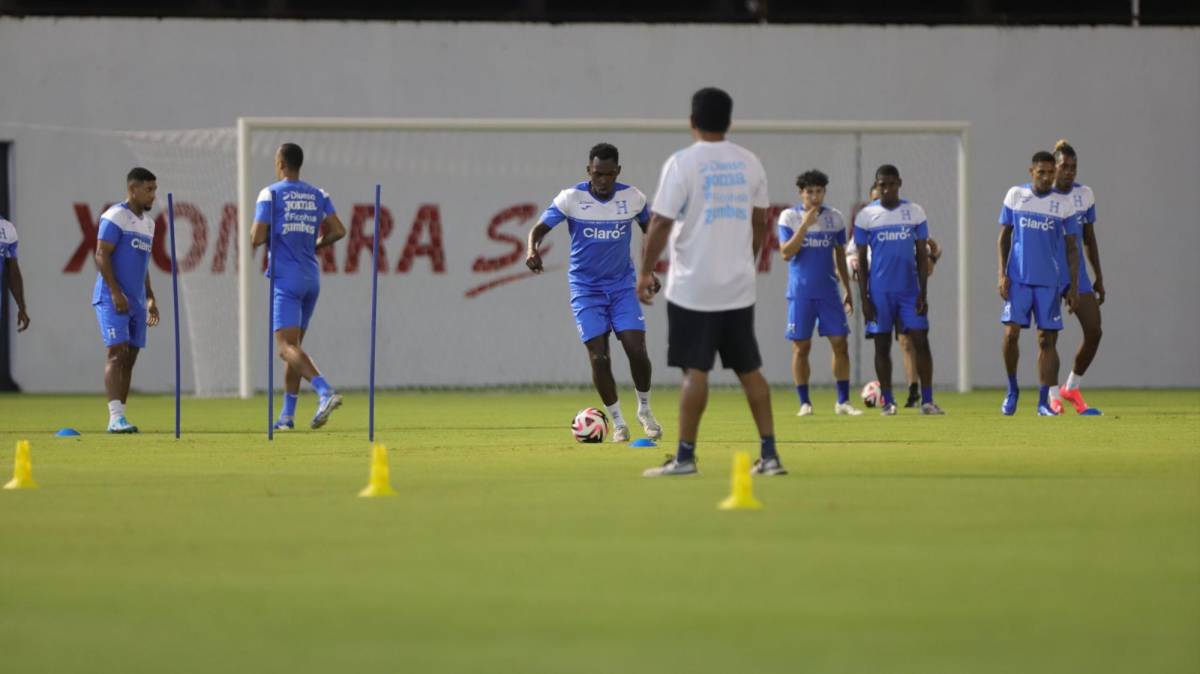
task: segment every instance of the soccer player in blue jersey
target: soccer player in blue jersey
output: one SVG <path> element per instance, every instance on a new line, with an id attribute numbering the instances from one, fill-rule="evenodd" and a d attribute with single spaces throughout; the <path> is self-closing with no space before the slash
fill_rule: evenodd
<path id="1" fill-rule="evenodd" d="M 1031 326 L 1030 315 L 1036 316 L 1038 331 L 1040 390 L 1037 410 L 1038 416 L 1057 416 L 1050 403 L 1049 391 L 1057 383 L 1059 360 L 1056 345 L 1058 333 L 1063 327 L 1059 297 L 1063 294 L 1059 255 L 1065 244 L 1070 287 L 1066 290 L 1066 301 L 1071 311 L 1077 306 L 1079 283 L 1078 254 L 1076 240 L 1079 234 L 1079 220 L 1068 196 L 1052 190 L 1055 177 L 1055 159 L 1049 152 L 1040 151 L 1033 155 L 1030 170 L 1031 182 L 1010 188 L 1004 200 L 999 220 L 1002 227 L 998 243 L 999 278 L 998 291 L 1005 303 L 1001 317 L 1005 327 L 1003 354 L 1008 377 L 1008 392 L 1001 409 L 1003 415 L 1012 416 L 1016 411 L 1019 394 L 1017 379 L 1020 331 Z"/>
<path id="2" fill-rule="evenodd" d="M 1070 401 L 1079 415 L 1096 416 L 1101 414 L 1100 410 L 1089 406 L 1084 400 L 1080 388 L 1083 376 L 1094 359 L 1102 336 L 1100 306 L 1104 303 L 1105 293 L 1095 230 L 1096 214 L 1094 193 L 1090 187 L 1075 182 L 1078 168 L 1077 152 L 1065 139 L 1057 141 L 1053 153 L 1056 161 L 1055 190 L 1069 197 L 1080 221 L 1081 235 L 1078 240 L 1079 272 L 1078 302 L 1074 312 L 1079 321 L 1083 334 L 1083 340 L 1075 356 L 1073 367 L 1065 384 L 1051 391 L 1051 406 L 1061 414 L 1063 407 L 1060 398 Z M 1064 288 L 1068 283 L 1065 245 L 1059 258 L 1063 274 Z M 1089 261 L 1095 278 L 1090 279 L 1087 266 Z"/>
<path id="3" fill-rule="evenodd" d="M 301 379 L 309 381 L 320 397 L 310 425 L 313 430 L 322 427 L 332 412 L 342 404 L 342 398 L 324 378 L 302 345 L 320 290 L 320 270 L 315 251 L 331 245 L 345 236 L 346 230 L 336 213 L 328 193 L 299 179 L 304 153 L 297 144 L 284 143 L 274 156 L 277 182 L 261 190 L 257 202 L 252 237 L 254 247 L 268 242 L 269 234 L 274 233 L 267 274 L 274 270 L 275 288 L 273 308 L 276 345 L 280 358 L 286 363 L 284 404 L 274 428 L 281 430 L 293 429 Z"/>
<path id="4" fill-rule="evenodd" d="M 0 217 L 0 278 L 6 279 L 6 286 L 13 297 L 18 309 L 17 318 L 17 331 L 22 332 L 29 327 L 30 321 L 25 302 L 24 293 L 23 278 L 18 260 L 19 237 L 16 229 L 12 222 Z M 0 304 L 5 300 L 0 294 Z"/>
<path id="5" fill-rule="evenodd" d="M 606 142 L 591 147 L 586 171 L 590 179 L 561 191 L 529 233 L 526 264 L 535 274 L 544 271 L 539 251 L 543 238 L 557 225 L 567 221 L 571 244 L 568 278 L 572 307 L 579 335 L 589 354 L 594 385 L 613 420 L 613 442 L 624 442 L 630 439 L 629 427 L 622 414 L 610 361 L 608 334 L 614 331 L 629 360 L 638 402 L 637 417 L 648 437 L 657 440 L 663 433 L 650 408 L 651 364 L 645 343 L 645 320 L 635 289 L 635 276 L 630 254 L 633 225 L 644 231 L 650 218 L 645 196 L 637 188 L 617 182 L 620 171 L 618 148 Z"/>
<path id="6" fill-rule="evenodd" d="M 876 184 L 880 196 L 861 210 L 855 219 L 854 238 L 857 248 L 860 287 L 867 333 L 875 343 L 875 366 L 884 401 L 881 412 L 885 416 L 896 415 L 897 409 L 892 390 L 892 361 L 890 352 L 893 327 L 898 322 L 899 330 L 907 335 L 914 349 L 922 399 L 921 413 L 927 415 L 945 414 L 933 400 L 932 383 L 932 359 L 928 338 L 929 323 L 927 317 L 927 282 L 929 266 L 927 241 L 929 237 L 927 219 L 922 206 L 900 198 L 901 177 L 896 166 L 884 164 L 876 170 Z"/>
<path id="7" fill-rule="evenodd" d="M 818 170 L 810 170 L 800 175 L 796 182 L 801 198 L 800 204 L 782 211 L 777 222 L 781 255 L 789 264 L 788 300 L 789 306 L 786 337 L 793 342 L 792 370 L 800 405 L 798 416 L 810 416 L 813 412 L 808 387 L 810 372 L 809 358 L 813 330 L 818 327 L 818 334 L 829 339 L 833 355 L 833 372 L 838 388 L 834 414 L 856 416 L 863 414 L 849 403 L 849 376 L 850 366 L 847 337 L 849 330 L 847 315 L 853 308 L 849 277 L 844 250 L 846 242 L 845 224 L 840 210 L 823 205 L 829 176 Z"/>
<path id="8" fill-rule="evenodd" d="M 92 302 L 107 351 L 105 385 L 108 400 L 109 420 L 107 428 L 108 433 L 138 433 L 138 428 L 127 421 L 125 411 L 134 366 L 139 352 L 146 344 L 147 327 L 158 325 L 160 318 L 149 276 L 149 268 L 155 225 L 148 213 L 155 200 L 157 187 L 156 176 L 145 168 L 136 167 L 127 174 L 127 200 L 108 208 L 100 218 L 95 256 L 98 272 L 92 296 Z"/>

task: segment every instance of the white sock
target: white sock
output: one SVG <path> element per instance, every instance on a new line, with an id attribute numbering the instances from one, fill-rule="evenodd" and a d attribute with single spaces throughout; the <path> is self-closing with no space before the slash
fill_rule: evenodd
<path id="1" fill-rule="evenodd" d="M 125 415 L 125 405 L 119 400 L 110 400 L 108 403 L 108 407 L 110 415 L 110 419 L 116 419 Z"/>
<path id="2" fill-rule="evenodd" d="M 1082 382 L 1082 376 L 1076 374 L 1073 370 L 1069 376 L 1065 385 L 1068 390 L 1075 390 L 1079 388 Z"/>
<path id="3" fill-rule="evenodd" d="M 1060 391 L 1058 386 L 1050 386 L 1048 392 L 1050 398 L 1057 401 L 1062 402 Z"/>
<path id="4" fill-rule="evenodd" d="M 607 406 L 606 407 L 612 419 L 614 427 L 627 425 L 620 411 L 620 404 L 619 401 Z"/>
<path id="5" fill-rule="evenodd" d="M 638 401 L 638 408 L 639 412 L 644 411 L 650 411 L 650 391 L 635 391 Z"/>

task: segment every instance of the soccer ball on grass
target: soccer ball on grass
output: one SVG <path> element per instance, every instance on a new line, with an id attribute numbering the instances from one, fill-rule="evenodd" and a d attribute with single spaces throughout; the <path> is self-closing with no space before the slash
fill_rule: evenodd
<path id="1" fill-rule="evenodd" d="M 874 408 L 882 405 L 883 401 L 881 387 L 878 381 L 871 381 L 864 385 L 861 394 L 862 400 L 864 405 L 869 408 Z"/>
<path id="2" fill-rule="evenodd" d="M 608 419 L 604 412 L 596 408 L 589 407 L 582 410 L 575 416 L 571 427 L 573 435 L 576 441 L 582 443 L 599 443 L 604 441 L 608 432 Z"/>

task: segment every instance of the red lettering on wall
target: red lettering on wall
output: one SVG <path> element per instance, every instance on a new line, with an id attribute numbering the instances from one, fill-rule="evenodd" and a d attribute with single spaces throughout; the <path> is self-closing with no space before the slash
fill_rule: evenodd
<path id="1" fill-rule="evenodd" d="M 171 262 L 168 247 L 168 236 L 167 231 L 166 212 L 158 214 L 154 221 L 154 235 L 151 253 L 152 260 L 157 267 L 162 271 L 169 274 L 171 271 Z"/>
<path id="2" fill-rule="evenodd" d="M 226 259 L 229 253 L 230 242 L 233 241 L 233 258 L 235 272 L 239 267 L 239 258 L 240 244 L 237 238 L 237 206 L 232 203 L 227 203 L 223 206 L 217 242 L 215 248 L 211 271 L 215 273 L 223 273 L 225 269 Z"/>
<path id="3" fill-rule="evenodd" d="M 479 256 L 473 263 L 472 270 L 478 273 L 493 272 L 511 265 L 520 259 L 525 251 L 525 240 L 501 231 L 501 227 L 510 221 L 514 221 L 518 225 L 523 225 L 537 216 L 537 205 L 530 203 L 525 203 L 512 206 L 499 212 L 493 217 L 488 226 L 487 235 L 490 240 L 508 244 L 512 249 L 506 254 L 493 257 Z M 544 255 L 549 249 L 549 245 L 544 245 L 539 252 Z"/>
<path id="4" fill-rule="evenodd" d="M 760 252 L 757 269 L 758 273 L 770 273 L 771 262 L 780 247 L 776 224 L 782 211 L 791 207 L 791 204 L 777 204 L 770 205 L 767 211 L 767 219 L 768 227 L 766 239 Z"/>
<path id="5" fill-rule="evenodd" d="M 199 265 L 207 249 L 207 223 L 203 214 L 195 205 L 188 202 L 180 202 L 175 205 L 176 225 L 178 226 L 181 220 L 191 222 L 192 243 L 186 254 L 179 262 L 179 269 L 182 273 L 191 271 Z M 179 254 L 178 245 L 183 239 L 177 228 L 177 247 L 176 254 Z"/>
<path id="6" fill-rule="evenodd" d="M 396 271 L 404 274 L 410 271 L 416 256 L 429 256 L 434 273 L 445 273 L 445 255 L 442 240 L 442 231 L 439 207 L 435 204 L 422 204 L 415 217 Z M 428 240 L 422 244 L 422 238 L 427 236 Z"/>
<path id="7" fill-rule="evenodd" d="M 359 255 L 364 250 L 370 255 L 374 241 L 373 229 L 375 209 L 373 204 L 354 204 L 347 244 L 347 255 L 344 269 L 345 273 L 356 273 L 359 265 Z M 386 251 L 384 242 L 390 234 L 394 225 L 392 214 L 388 208 L 381 206 L 379 217 L 379 228 L 380 238 L 377 265 L 379 273 L 387 273 L 388 269 Z M 369 221 L 372 231 L 370 235 L 363 232 Z"/>
<path id="8" fill-rule="evenodd" d="M 93 217 L 87 204 L 82 202 L 74 202 L 73 207 L 81 233 L 81 241 L 63 269 L 63 273 L 77 273 L 81 271 L 85 263 L 94 253 L 97 241 L 99 226 L 98 219 Z M 105 205 L 101 211 L 107 210 L 110 205 Z"/>

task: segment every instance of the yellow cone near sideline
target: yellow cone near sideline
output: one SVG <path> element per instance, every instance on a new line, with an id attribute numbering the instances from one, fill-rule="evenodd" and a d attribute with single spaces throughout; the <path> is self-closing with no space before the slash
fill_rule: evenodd
<path id="1" fill-rule="evenodd" d="M 395 496 L 396 493 L 390 484 L 390 472 L 388 462 L 387 450 L 384 445 L 377 443 L 372 446 L 372 458 L 368 485 L 359 493 L 359 497 L 374 497 Z"/>
<path id="2" fill-rule="evenodd" d="M 754 510 L 763 508 L 762 503 L 755 498 L 752 491 L 751 460 L 748 452 L 739 451 L 734 453 L 731 486 L 731 495 L 720 503 L 718 507 L 723 510 L 732 510 L 743 509 Z"/>
<path id="3" fill-rule="evenodd" d="M 13 477 L 3 488 L 7 490 L 24 489 L 34 489 L 38 487 L 32 476 L 30 443 L 26 440 L 19 440 L 16 445 L 16 452 Z"/>

